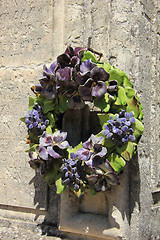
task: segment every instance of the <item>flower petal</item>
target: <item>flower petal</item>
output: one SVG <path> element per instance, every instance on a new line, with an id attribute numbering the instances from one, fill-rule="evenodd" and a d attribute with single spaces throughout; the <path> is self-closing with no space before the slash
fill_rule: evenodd
<path id="1" fill-rule="evenodd" d="M 51 146 L 50 146 L 48 147 L 47 148 L 48 153 L 51 157 L 55 158 L 59 158 L 62 156 L 60 155 L 56 152 L 55 152 Z"/>
<path id="2" fill-rule="evenodd" d="M 81 64 L 80 69 L 81 73 L 85 73 L 92 70 L 95 66 L 98 66 L 96 64 L 91 62 L 91 60 L 87 60 L 85 61 Z"/>
<path id="3" fill-rule="evenodd" d="M 58 56 L 57 59 L 57 63 L 62 67 L 63 67 L 67 66 L 70 62 L 70 56 L 66 54 L 62 54 Z"/>
<path id="4" fill-rule="evenodd" d="M 96 66 L 97 67 L 94 67 L 91 71 L 91 76 L 94 81 L 99 81 L 99 80 L 103 81 L 107 81 L 108 80 L 110 75 L 108 75 L 110 74 L 103 69 L 105 68 L 101 68 L 100 66 L 100 68 Z"/>
<path id="5" fill-rule="evenodd" d="M 40 140 L 40 145 L 44 146 L 48 146 L 52 144 L 53 140 L 52 135 L 51 133 L 44 132 L 41 137 Z"/>
<path id="6" fill-rule="evenodd" d="M 105 82 L 100 81 L 99 80 L 94 88 L 93 86 L 92 93 L 91 91 L 92 96 L 99 97 L 103 96 L 107 91 L 107 86 Z"/>
<path id="7" fill-rule="evenodd" d="M 47 150 L 44 146 L 40 145 L 39 148 L 39 157 L 43 159 L 44 160 L 48 160 L 48 154 Z"/>
<path id="8" fill-rule="evenodd" d="M 72 68 L 68 67 L 64 67 L 66 68 L 61 68 L 57 70 L 56 75 L 60 81 L 70 81 L 72 73 Z"/>
<path id="9" fill-rule="evenodd" d="M 64 141 L 60 143 L 59 142 L 58 146 L 60 149 L 64 149 L 69 147 L 69 145 L 68 141 Z"/>
<path id="10" fill-rule="evenodd" d="M 105 176 L 107 180 L 107 182 L 111 185 L 116 185 L 120 184 L 118 175 L 114 172 L 108 172 L 110 173 L 106 173 Z"/>
<path id="11" fill-rule="evenodd" d="M 82 148 L 80 150 L 79 148 L 76 152 L 77 156 L 78 154 L 79 159 L 84 160 L 82 161 L 87 161 L 89 158 L 91 154 L 89 151 L 89 150 Z"/>

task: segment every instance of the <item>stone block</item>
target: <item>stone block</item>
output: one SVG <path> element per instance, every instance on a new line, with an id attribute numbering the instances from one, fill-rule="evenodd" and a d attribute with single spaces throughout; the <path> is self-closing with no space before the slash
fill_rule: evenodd
<path id="1" fill-rule="evenodd" d="M 90 196 L 90 192 L 86 192 L 80 199 L 75 196 L 72 192 L 68 191 L 64 192 L 61 196 L 60 209 L 60 217 L 59 230 L 71 233 L 79 234 L 85 237 L 85 239 L 89 239 L 91 237 L 97 239 L 117 240 L 120 239 L 126 235 L 126 232 L 129 226 L 129 220 L 128 203 L 129 205 L 128 196 L 129 196 L 128 189 L 128 171 L 126 167 L 120 178 L 121 185 L 112 187 L 112 189 L 105 193 L 99 193 L 95 196 Z"/>

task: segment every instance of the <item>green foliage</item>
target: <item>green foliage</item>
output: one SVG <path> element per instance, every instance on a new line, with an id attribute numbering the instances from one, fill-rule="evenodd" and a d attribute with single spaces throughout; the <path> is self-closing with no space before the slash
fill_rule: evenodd
<path id="1" fill-rule="evenodd" d="M 104 125 L 107 124 L 107 120 L 108 121 L 110 116 L 112 115 L 109 114 L 108 114 L 101 113 L 97 114 L 99 118 L 101 126 L 102 126 L 102 129 L 104 129 Z"/>
<path id="2" fill-rule="evenodd" d="M 60 113 L 64 113 L 65 112 L 69 109 L 68 105 L 68 101 L 64 95 L 60 95 L 58 96 L 59 104 L 59 109 Z"/>
<path id="3" fill-rule="evenodd" d="M 53 111 L 55 109 L 56 105 L 56 100 L 50 99 L 45 99 L 43 102 L 43 106 L 42 107 L 44 115 L 45 114 L 49 112 L 49 111 Z"/>
<path id="4" fill-rule="evenodd" d="M 105 95 L 99 98 L 95 98 L 94 101 L 94 105 L 99 108 L 105 112 L 108 112 L 110 109 L 110 107 L 108 94 L 107 92 Z"/>
<path id="5" fill-rule="evenodd" d="M 54 114 L 50 112 L 48 112 L 46 116 L 46 120 L 47 118 L 49 120 L 49 124 L 52 129 L 55 125 L 55 123 Z"/>
<path id="6" fill-rule="evenodd" d="M 24 151 L 27 152 L 33 151 L 34 152 L 36 148 L 38 145 L 39 144 L 30 144 L 30 148 Z"/>
<path id="7" fill-rule="evenodd" d="M 57 193 L 58 194 L 62 194 L 60 193 L 64 192 L 65 188 L 66 188 L 64 184 L 63 186 L 62 180 L 60 177 L 57 181 L 56 179 L 55 185 L 56 183 Z"/>
<path id="8" fill-rule="evenodd" d="M 129 141 L 129 142 L 121 147 L 122 148 L 116 147 L 117 154 L 118 152 L 124 159 L 124 160 L 128 161 L 131 160 L 132 156 L 134 152 L 135 146 L 136 144 L 132 142 Z"/>
<path id="9" fill-rule="evenodd" d="M 142 122 L 137 119 L 136 120 L 134 124 L 133 123 L 134 136 L 136 137 L 137 141 L 138 141 L 143 132 L 144 128 L 143 124 L 142 123 Z"/>
<path id="10" fill-rule="evenodd" d="M 35 99 L 31 97 L 29 97 L 29 110 L 32 110 L 33 106 L 35 102 Z"/>
<path id="11" fill-rule="evenodd" d="M 27 119 L 25 117 L 21 117 L 20 120 L 25 123 L 25 119 Z"/>
<path id="12" fill-rule="evenodd" d="M 115 152 L 111 154 L 108 158 L 108 161 L 109 159 L 111 165 L 115 171 L 116 173 L 120 173 L 123 169 L 126 163 L 122 157 L 116 153 Z"/>
<path id="13" fill-rule="evenodd" d="M 91 62 L 97 63 L 98 62 L 97 59 L 93 53 L 89 51 L 85 52 L 84 51 L 83 58 L 81 60 L 81 62 L 83 62 L 90 59 L 93 61 Z"/>

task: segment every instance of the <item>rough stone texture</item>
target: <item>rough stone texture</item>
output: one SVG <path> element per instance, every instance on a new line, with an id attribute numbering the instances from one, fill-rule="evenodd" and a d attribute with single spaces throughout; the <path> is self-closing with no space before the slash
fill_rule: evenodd
<path id="1" fill-rule="evenodd" d="M 0 51 L 1 55 L 0 68 L 0 107 L 1 111 L 0 124 L 1 159 L 0 164 L 0 205 L 1 225 L 5 222 L 4 218 L 11 218 L 16 221 L 24 221 L 43 223 L 54 226 L 58 224 L 58 198 L 55 194 L 55 187 L 48 188 L 44 180 L 30 169 L 27 162 L 29 158 L 25 152 L 25 142 L 26 128 L 18 119 L 27 112 L 28 98 L 31 93 L 30 88 L 41 74 L 44 63 L 49 65 L 57 55 L 63 52 L 67 44 L 87 46 L 88 37 L 92 37 L 92 48 L 105 54 L 103 58 L 126 72 L 133 83 L 143 105 L 144 111 L 144 133 L 138 148 L 138 153 L 129 164 L 128 203 L 124 208 L 128 211 L 128 218 L 124 220 L 122 210 L 118 217 L 128 224 L 124 232 L 124 239 L 149 240 L 160 239 L 160 230 L 159 226 L 160 216 L 160 166 L 159 162 L 160 144 L 159 134 L 160 130 L 160 100 L 159 71 L 160 27 L 160 0 L 154 0 L 71 0 L 28 0 L 24 1 L 16 0 L 0 0 L 0 38 L 1 46 Z M 86 239 L 85 236 L 70 233 L 69 238 L 74 239 Z M 82 211 L 94 211 L 89 208 L 86 200 L 81 206 Z M 104 208 L 108 209 L 103 202 L 101 210 L 96 210 L 102 213 Z"/>

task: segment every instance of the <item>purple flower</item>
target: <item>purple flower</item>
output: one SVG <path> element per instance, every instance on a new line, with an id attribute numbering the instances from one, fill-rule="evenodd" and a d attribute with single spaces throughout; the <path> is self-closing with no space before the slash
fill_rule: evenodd
<path id="1" fill-rule="evenodd" d="M 56 97 L 57 82 L 55 73 L 57 68 L 58 67 L 57 62 L 55 62 L 51 64 L 49 70 L 44 64 L 43 69 L 43 78 L 41 79 L 39 79 L 40 84 L 36 84 L 31 88 L 35 94 L 41 94 L 47 98 L 50 99 L 55 99 Z"/>
<path id="2" fill-rule="evenodd" d="M 70 46 L 68 46 L 64 54 L 59 55 L 57 58 L 57 63 L 59 67 L 59 68 L 56 72 L 56 76 L 57 76 L 59 81 L 69 81 L 71 80 L 73 68 L 80 63 L 80 53 L 85 49 L 80 47 L 74 49 Z"/>
<path id="3" fill-rule="evenodd" d="M 53 135 L 50 133 L 44 132 L 40 139 L 40 144 L 41 145 L 37 146 L 37 151 L 39 151 L 39 157 L 43 159 L 44 160 L 48 160 L 49 157 L 57 158 L 61 158 L 62 156 L 62 150 L 68 147 L 69 145 L 67 141 L 65 140 L 67 136 L 67 133 L 65 132 L 60 132 L 58 129 Z"/>
<path id="4" fill-rule="evenodd" d="M 104 95 L 107 91 L 107 86 L 105 82 L 106 81 L 109 79 L 109 73 L 108 73 L 102 68 L 97 67 L 96 65 L 89 60 L 83 62 L 80 69 L 81 70 L 81 74 L 79 74 L 79 77 L 77 81 L 78 81 L 82 84 L 79 87 L 79 91 L 82 96 L 85 99 L 83 100 L 88 100 L 90 96 L 90 99 L 92 99 L 92 96 L 96 97 L 100 97 Z"/>
<path id="5" fill-rule="evenodd" d="M 76 153 L 78 156 L 78 158 L 86 162 L 87 165 L 91 167 L 96 166 L 97 166 L 103 162 L 103 158 L 105 155 L 107 151 L 105 147 L 102 147 L 101 142 L 102 144 L 103 138 L 104 137 L 94 137 L 96 136 L 92 134 L 90 138 L 85 142 L 83 144 L 83 148 L 80 149 L 76 151 Z"/>
<path id="6" fill-rule="evenodd" d="M 116 143 L 119 148 L 120 146 L 121 148 L 122 144 L 126 144 L 129 140 L 131 141 L 135 141 L 135 136 L 133 135 L 134 131 L 131 126 L 131 124 L 133 124 L 135 122 L 134 113 L 132 112 L 129 113 L 124 110 L 122 110 L 119 114 L 115 114 L 115 116 L 114 117 L 110 117 L 110 120 L 106 121 L 109 123 L 103 127 L 105 128 L 103 132 L 107 139 L 109 138 L 114 142 Z"/>
<path id="7" fill-rule="evenodd" d="M 25 115 L 25 120 L 26 126 L 27 126 L 29 131 L 31 131 L 34 127 L 34 129 L 36 128 L 38 130 L 42 130 L 46 129 L 47 124 L 48 126 L 49 120 L 45 120 L 42 110 L 41 106 L 39 106 L 36 102 L 33 106 L 33 109 L 28 111 L 28 114 Z"/>
<path id="8" fill-rule="evenodd" d="M 107 159 L 104 163 L 97 168 L 91 169 L 91 174 L 87 176 L 87 179 L 90 184 L 94 186 L 94 190 L 97 192 L 103 191 L 102 192 L 106 191 L 110 189 L 112 185 L 116 185 L 120 184 L 119 182 L 119 178 L 110 164 L 110 163 Z"/>
<path id="9" fill-rule="evenodd" d="M 72 188 L 76 191 L 78 191 L 85 177 L 84 168 L 84 166 L 82 166 L 82 162 L 77 159 L 77 154 L 73 153 L 71 153 L 69 159 L 62 159 L 63 163 L 60 169 L 63 175 L 62 177 L 62 181 L 68 188 Z"/>

